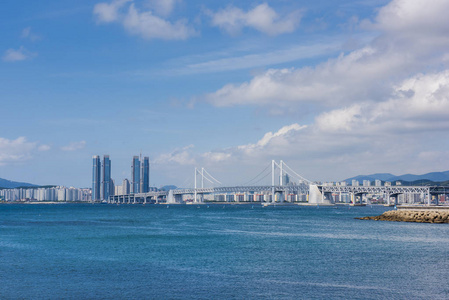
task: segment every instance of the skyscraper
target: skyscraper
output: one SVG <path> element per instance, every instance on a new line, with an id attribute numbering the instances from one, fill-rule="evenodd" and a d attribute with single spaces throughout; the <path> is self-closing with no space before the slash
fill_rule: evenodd
<path id="1" fill-rule="evenodd" d="M 122 185 L 122 193 L 123 195 L 127 195 L 130 194 L 130 184 L 128 179 L 124 179 Z"/>
<path id="2" fill-rule="evenodd" d="M 92 200 L 100 200 L 101 194 L 100 196 L 101 178 L 101 166 L 100 157 L 96 155 L 94 156 L 93 157 L 93 161 L 92 190 Z"/>
<path id="3" fill-rule="evenodd" d="M 140 192 L 140 161 L 138 156 L 134 156 L 133 159 L 131 168 L 133 169 L 131 170 L 132 176 L 132 184 L 131 193 L 135 194 Z"/>
<path id="4" fill-rule="evenodd" d="M 140 185 L 140 192 L 143 193 L 147 193 L 149 190 L 149 157 L 144 157 L 142 164 L 141 172 Z"/>
<path id="5" fill-rule="evenodd" d="M 101 195 L 103 200 L 107 200 L 111 194 L 111 186 L 112 188 L 111 181 L 111 161 L 109 157 L 109 155 L 104 155 L 103 159 L 102 170 L 102 190 Z"/>
<path id="6" fill-rule="evenodd" d="M 284 174 L 283 177 L 283 185 L 289 185 L 290 183 L 290 179 L 288 174 Z"/>

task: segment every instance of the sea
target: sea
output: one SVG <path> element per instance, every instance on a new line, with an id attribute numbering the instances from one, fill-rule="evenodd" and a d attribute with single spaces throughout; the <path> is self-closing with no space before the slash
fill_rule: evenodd
<path id="1" fill-rule="evenodd" d="M 263 207 L 259 204 L 237 205 L 126 205 L 76 204 L 35 205 L 26 204 L 2 204 L 0 208 L 0 299 L 449 299 L 449 224 L 426 224 L 359 220 L 355 217 L 378 215 L 390 208 L 379 206 L 354 207 L 346 206 L 275 206 Z"/>

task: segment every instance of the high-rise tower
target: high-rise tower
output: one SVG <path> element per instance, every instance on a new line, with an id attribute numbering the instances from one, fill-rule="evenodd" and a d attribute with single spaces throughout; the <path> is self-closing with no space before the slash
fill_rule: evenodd
<path id="1" fill-rule="evenodd" d="M 122 194 L 124 195 L 126 195 L 130 194 L 130 185 L 129 180 L 125 178 L 123 181 L 122 186 Z"/>
<path id="2" fill-rule="evenodd" d="M 111 179 L 111 161 L 109 157 L 109 155 L 104 155 L 103 159 L 102 172 L 102 179 L 103 177 L 102 184 L 102 193 L 101 195 L 103 200 L 108 200 L 109 196 L 114 193 L 111 193 L 112 184 Z"/>
<path id="3" fill-rule="evenodd" d="M 140 161 L 138 156 L 134 156 L 133 159 L 131 168 L 132 176 L 132 184 L 131 193 L 135 194 L 140 192 Z"/>
<path id="4" fill-rule="evenodd" d="M 92 200 L 100 200 L 101 194 L 100 196 L 101 178 L 101 164 L 100 157 L 96 155 L 94 156 L 93 157 L 93 161 L 92 190 Z"/>
<path id="5" fill-rule="evenodd" d="M 140 187 L 140 192 L 143 193 L 147 193 L 149 190 L 149 165 L 150 165 L 149 161 L 149 157 L 144 157 L 142 163 Z"/>

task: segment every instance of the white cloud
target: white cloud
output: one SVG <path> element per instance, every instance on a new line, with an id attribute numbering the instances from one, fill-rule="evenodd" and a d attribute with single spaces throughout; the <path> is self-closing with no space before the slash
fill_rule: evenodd
<path id="1" fill-rule="evenodd" d="M 341 44 L 334 41 L 330 41 L 327 43 L 322 43 L 320 42 L 305 46 L 305 45 L 289 47 L 285 49 L 270 52 L 254 53 L 241 56 L 213 59 L 212 60 L 189 64 L 178 72 L 183 74 L 216 72 L 254 68 L 275 64 L 283 63 L 310 58 L 339 51 Z"/>
<path id="2" fill-rule="evenodd" d="M 32 41 L 36 41 L 41 39 L 41 37 L 33 32 L 31 31 L 31 27 L 26 27 L 28 28 L 24 28 L 22 31 L 21 37 L 24 38 L 28 39 Z"/>
<path id="3" fill-rule="evenodd" d="M 80 141 L 78 142 L 72 142 L 68 145 L 61 147 L 61 150 L 66 151 L 74 151 L 82 149 L 85 147 L 86 143 L 85 141 Z"/>
<path id="4" fill-rule="evenodd" d="M 285 126 L 275 132 L 268 132 L 259 140 L 255 143 L 251 143 L 243 145 L 240 145 L 224 149 L 207 152 L 200 154 L 197 160 L 202 164 L 211 165 L 218 163 L 226 163 L 230 161 L 246 161 L 257 160 L 261 157 L 267 157 L 271 155 L 278 156 L 285 154 L 285 150 L 290 151 L 289 147 L 284 147 L 290 145 L 299 131 L 305 130 L 308 126 L 295 124 Z"/>
<path id="5" fill-rule="evenodd" d="M 307 126 L 295 123 L 283 127 L 275 132 L 268 132 L 255 142 L 196 154 L 190 148 L 183 151 L 183 157 L 216 171 L 212 174 L 221 180 L 225 178 L 225 184 L 239 184 L 253 177 L 273 159 L 283 159 L 297 172 L 307 178 L 314 180 L 340 180 L 360 174 L 382 172 L 390 172 L 398 174 L 411 173 L 424 173 L 434 171 L 446 171 L 449 167 L 447 160 L 449 121 L 447 114 L 449 110 L 449 70 L 425 74 L 419 74 L 404 80 L 395 86 L 391 97 L 377 102 L 369 101 L 351 104 L 345 107 L 328 110 L 316 116 L 314 121 Z"/>
<path id="6" fill-rule="evenodd" d="M 184 40 L 196 34 L 192 28 L 188 26 L 186 20 L 179 20 L 174 23 L 172 23 L 159 17 L 154 15 L 151 11 L 141 12 L 137 10 L 133 4 L 130 5 L 128 13 L 123 22 L 124 26 L 128 29 L 128 31 L 134 34 L 139 35 L 147 39 L 157 38 L 171 40 Z"/>
<path id="7" fill-rule="evenodd" d="M 173 163 L 181 165 L 193 165 L 197 162 L 195 160 L 191 155 L 190 150 L 195 146 L 191 145 L 190 145 L 185 147 L 177 149 L 176 149 L 170 153 L 162 154 L 157 157 L 154 161 L 155 164 L 162 164 Z"/>
<path id="8" fill-rule="evenodd" d="M 95 5 L 93 13 L 96 17 L 98 22 L 108 23 L 113 22 L 120 22 L 128 32 L 142 37 L 146 39 L 184 40 L 197 34 L 192 27 L 188 25 L 187 20 L 178 20 L 173 23 L 163 18 L 156 15 L 151 11 L 142 11 L 136 7 L 132 0 L 117 0 L 110 3 L 100 3 Z M 126 12 L 124 12 L 127 2 L 132 2 L 127 8 Z M 164 4 L 167 10 L 170 4 Z"/>
<path id="9" fill-rule="evenodd" d="M 405 79 L 425 70 L 427 72 L 448 67 L 449 37 L 446 33 L 449 27 L 449 22 L 446 16 L 449 6 L 448 1 L 435 1 L 431 2 L 415 1 L 399 1 L 392 2 L 380 10 L 377 17 L 370 27 L 381 31 L 380 35 L 368 45 L 359 49 L 332 59 L 313 67 L 282 69 L 271 69 L 255 76 L 249 81 L 238 84 L 227 84 L 220 89 L 205 96 L 207 100 L 217 106 L 229 106 L 243 104 L 274 106 L 290 106 L 306 103 L 322 105 L 326 107 L 345 106 L 362 101 L 383 101 L 391 96 L 395 86 Z M 426 17 L 416 17 L 421 9 Z"/>
<path id="10" fill-rule="evenodd" d="M 376 18 L 376 22 L 372 26 L 390 32 L 410 33 L 414 35 L 427 35 L 430 33 L 434 33 L 440 35 L 445 35 L 449 29 L 449 23 L 447 17 L 447 12 L 449 9 L 449 2 L 445 0 L 434 0 L 425 2 L 421 1 L 398 0 L 394 0 L 380 10 Z"/>
<path id="11" fill-rule="evenodd" d="M 119 11 L 126 3 L 131 1 L 133 0 L 116 0 L 109 3 L 99 3 L 94 6 L 94 10 L 93 11 L 94 15 L 96 15 L 97 19 L 98 22 L 102 22 L 107 23 L 113 22 L 119 20 L 120 16 Z"/>
<path id="12" fill-rule="evenodd" d="M 30 142 L 24 137 L 18 137 L 17 139 L 13 140 L 8 139 L 0 137 L 0 165 L 25 161 L 31 159 L 34 152 L 38 146 L 38 142 Z"/>
<path id="13" fill-rule="evenodd" d="M 348 107 L 332 110 L 321 114 L 315 118 L 315 127 L 319 132 L 332 133 L 348 133 L 362 136 L 369 135 L 416 133 L 440 131 L 449 129 L 449 120 L 447 116 L 449 109 L 449 69 L 441 72 L 426 74 L 419 74 L 405 80 L 394 88 L 393 97 L 380 102 L 367 102 L 355 103 Z"/>
<path id="14" fill-rule="evenodd" d="M 171 14 L 175 7 L 177 2 L 179 2 L 179 0 L 150 0 L 148 3 L 149 7 L 151 7 L 158 14 L 162 16 L 167 16 Z"/>
<path id="15" fill-rule="evenodd" d="M 361 119 L 361 105 L 356 104 L 348 108 L 344 108 L 335 110 L 329 112 L 325 112 L 320 115 L 316 118 L 316 125 L 321 131 L 332 132 L 340 132 L 344 131 L 348 132 L 354 129 L 355 126 L 359 126 Z"/>
<path id="16" fill-rule="evenodd" d="M 48 145 L 41 145 L 38 147 L 38 151 L 48 151 L 52 148 Z"/>
<path id="17" fill-rule="evenodd" d="M 6 51 L 2 58 L 4 62 L 14 62 L 21 61 L 33 58 L 34 57 L 38 55 L 29 51 L 22 46 L 20 48 L 16 50 L 14 49 L 10 49 L 6 50 Z"/>
<path id="18" fill-rule="evenodd" d="M 230 6 L 215 13 L 209 11 L 208 13 L 212 20 L 212 25 L 218 27 L 232 35 L 239 33 L 243 27 L 249 27 L 270 35 L 276 35 L 293 32 L 297 27 L 301 19 L 301 11 L 295 11 L 285 16 L 280 16 L 268 4 L 263 3 L 246 12 L 242 11 L 239 7 Z"/>
<path id="19" fill-rule="evenodd" d="M 232 153 L 216 152 L 207 152 L 203 154 L 202 153 L 203 158 L 207 161 L 211 162 L 212 163 L 225 161 L 231 158 Z"/>
<path id="20" fill-rule="evenodd" d="M 262 139 L 255 144 L 250 144 L 236 147 L 237 149 L 242 150 L 248 153 L 252 152 L 255 149 L 260 149 L 270 144 L 277 143 L 281 142 L 287 138 L 288 138 L 289 134 L 293 132 L 300 131 L 308 126 L 302 126 L 298 124 L 293 124 L 291 125 L 285 126 L 280 129 L 275 133 L 269 132 L 264 135 Z"/>

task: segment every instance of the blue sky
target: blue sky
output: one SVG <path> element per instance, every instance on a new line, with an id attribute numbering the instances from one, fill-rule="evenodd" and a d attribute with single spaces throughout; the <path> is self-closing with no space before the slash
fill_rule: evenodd
<path id="1" fill-rule="evenodd" d="M 449 39 L 448 2 L 441 0 L 426 1 L 384 0 L 352 1 L 196 1 L 174 0 L 63 1 L 5 1 L 1 3 L 0 86 L 1 111 L 0 124 L 0 178 L 36 183 L 86 187 L 91 185 L 91 156 L 109 154 L 112 161 L 112 176 L 118 182 L 130 177 L 131 156 L 141 153 L 151 157 L 151 186 L 170 184 L 184 186 L 193 184 L 193 167 L 204 167 L 225 184 L 240 184 L 254 177 L 274 159 L 286 161 L 294 170 L 310 180 L 339 180 L 359 174 L 386 172 L 398 174 L 448 170 L 449 88 Z"/>

